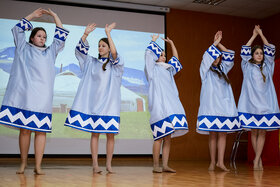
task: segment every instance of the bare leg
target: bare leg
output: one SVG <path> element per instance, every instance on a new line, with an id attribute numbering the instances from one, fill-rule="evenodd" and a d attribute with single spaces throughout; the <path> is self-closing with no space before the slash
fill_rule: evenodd
<path id="1" fill-rule="evenodd" d="M 208 169 L 209 171 L 213 171 L 215 168 L 216 157 L 217 139 L 217 132 L 209 132 L 209 144 L 210 158 L 211 160 L 210 165 Z"/>
<path id="2" fill-rule="evenodd" d="M 98 147 L 99 135 L 101 134 L 97 133 L 92 133 L 91 140 L 91 149 L 93 164 L 92 163 L 93 167 L 93 172 L 96 173 L 100 173 L 102 172 L 99 167 L 98 164 Z"/>
<path id="3" fill-rule="evenodd" d="M 263 168 L 261 160 L 261 156 L 263 149 L 265 141 L 266 135 L 266 130 L 259 129 L 258 131 L 258 135 L 256 147 L 256 153 L 254 163 L 255 166 L 255 161 L 257 161 L 258 168 L 259 170 L 263 170 Z"/>
<path id="4" fill-rule="evenodd" d="M 112 169 L 112 168 L 111 164 L 114 150 L 114 134 L 110 133 L 108 133 L 106 134 L 107 138 L 107 142 L 106 149 L 107 154 L 106 163 L 106 170 L 110 173 L 114 173 Z"/>
<path id="5" fill-rule="evenodd" d="M 218 132 L 218 144 L 217 142 L 218 146 L 218 161 L 216 165 L 218 167 L 224 171 L 228 171 L 230 170 L 226 168 L 224 164 L 224 156 L 226 144 L 226 139 L 227 133 L 225 132 Z"/>
<path id="6" fill-rule="evenodd" d="M 46 141 L 46 133 L 44 132 L 35 132 L 34 146 L 35 154 L 35 168 L 34 170 L 35 174 L 39 175 L 43 175 L 46 173 L 42 172 L 41 167 L 42 160 L 44 152 Z"/>
<path id="7" fill-rule="evenodd" d="M 251 129 L 251 138 L 252 146 L 254 150 L 255 154 L 255 158 L 253 162 L 254 163 L 254 167 L 253 165 L 254 170 L 259 170 L 259 160 L 256 160 L 257 145 L 258 133 L 259 130 L 257 129 Z"/>
<path id="8" fill-rule="evenodd" d="M 160 173 L 162 172 L 162 168 L 161 170 L 159 163 L 160 152 L 162 141 L 162 139 L 160 139 L 155 141 L 154 140 L 153 149 L 153 172 L 156 173 Z"/>
<path id="9" fill-rule="evenodd" d="M 19 174 L 23 174 L 25 169 L 27 165 L 28 153 L 30 145 L 31 133 L 31 131 L 26 129 L 20 129 L 19 138 L 19 146 L 21 157 L 21 164 L 19 170 L 15 173 Z"/>
<path id="10" fill-rule="evenodd" d="M 171 143 L 171 135 L 169 135 L 163 138 L 162 158 L 163 164 L 163 171 L 166 172 L 176 173 L 176 170 L 173 169 L 168 166 L 169 155 L 170 151 Z"/>

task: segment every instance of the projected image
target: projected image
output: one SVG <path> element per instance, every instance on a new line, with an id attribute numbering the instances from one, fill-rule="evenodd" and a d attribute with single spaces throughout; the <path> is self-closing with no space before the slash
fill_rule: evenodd
<path id="1" fill-rule="evenodd" d="M 115 138 L 124 139 L 152 139 L 152 134 L 150 128 L 147 96 L 148 94 L 148 83 L 145 77 L 144 68 L 144 56 L 145 50 L 151 39 L 152 33 L 114 29 L 111 34 L 116 46 L 118 52 L 123 59 L 125 64 L 124 73 L 122 78 L 121 95 L 121 111 L 120 134 Z M 64 123 L 68 113 L 72 106 L 82 75 L 78 61 L 75 56 L 75 48 L 84 31 L 85 26 L 64 25 L 64 28 L 70 31 L 63 51 L 58 56 L 55 63 L 56 73 L 53 102 L 53 128 L 52 133 L 48 134 L 48 137 L 59 138 L 90 138 L 90 133 L 74 130 L 68 127 L 64 127 Z M 11 31 L 12 27 L 19 22 L 18 20 L 4 19 L 0 19 L 0 27 L 1 31 L 0 40 L 0 103 L 2 103 L 6 88 L 9 78 L 13 60 L 15 48 Z M 104 25 L 97 25 L 97 28 L 87 38 L 90 46 L 89 55 L 96 57 L 98 56 L 98 43 L 99 39 L 106 37 L 104 29 Z M 52 43 L 55 27 L 55 23 L 45 23 L 32 21 L 33 28 L 39 26 L 45 28 L 48 36 L 46 45 L 48 46 Z M 0 135 L 18 135 L 17 131 L 1 126 L 0 127 Z M 26 40 L 27 42 L 31 32 L 26 32 Z M 163 40 L 158 40 L 159 45 L 164 47 Z"/>

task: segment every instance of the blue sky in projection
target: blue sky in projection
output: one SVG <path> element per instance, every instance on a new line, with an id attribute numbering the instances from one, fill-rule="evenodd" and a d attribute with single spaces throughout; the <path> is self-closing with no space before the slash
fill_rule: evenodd
<path id="1" fill-rule="evenodd" d="M 132 31 L 124 30 L 118 30 L 117 27 L 110 33 L 113 39 L 116 46 L 118 53 L 124 58 L 125 67 L 136 69 L 142 71 L 144 70 L 144 56 L 145 50 L 151 40 L 151 35 L 154 33 Z M 75 56 L 74 49 L 80 38 L 84 32 L 85 26 L 79 26 L 69 25 L 63 24 L 64 28 L 70 31 L 69 35 L 68 35 L 64 50 L 59 54 L 56 60 L 56 67 L 60 67 L 62 63 L 63 67 L 65 67 L 73 63 L 78 65 L 78 62 Z M 13 47 L 14 45 L 11 29 L 14 25 L 18 23 L 18 20 L 0 19 L 0 27 L 1 31 L 0 40 L 0 50 L 9 47 Z M 98 53 L 98 42 L 100 38 L 106 37 L 104 28 L 96 28 L 87 38 L 90 46 L 89 53 L 92 56 L 97 57 Z M 55 23 L 47 23 L 37 22 L 31 21 L 33 27 L 43 27 L 46 29 L 48 38 L 47 41 L 47 46 L 51 44 L 55 28 Z M 164 48 L 164 42 L 160 39 L 157 40 L 158 44 Z M 29 36 L 31 32 L 26 32 L 26 40 L 28 41 Z"/>

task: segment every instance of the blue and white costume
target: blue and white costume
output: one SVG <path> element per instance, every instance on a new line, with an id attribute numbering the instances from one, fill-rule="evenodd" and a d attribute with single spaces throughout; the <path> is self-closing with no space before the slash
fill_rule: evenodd
<path id="1" fill-rule="evenodd" d="M 180 136 L 186 134 L 188 131 L 188 127 L 184 109 L 180 101 L 178 92 L 174 78 L 174 75 L 182 69 L 182 66 L 177 58 L 173 56 L 168 63 L 160 62 L 156 62 L 161 54 L 162 50 L 158 45 L 158 44 L 152 41 L 149 45 L 146 50 L 145 57 L 145 71 L 147 79 L 149 83 L 149 91 L 148 98 L 149 104 L 150 118 L 150 122 L 154 140 L 157 140 L 172 133 L 172 137 Z"/>
<path id="2" fill-rule="evenodd" d="M 100 133 L 119 133 L 120 117 L 121 94 L 120 91 L 122 76 L 124 67 L 124 63 L 119 56 L 114 60 L 110 53 L 110 58 L 104 58 L 98 59 L 88 55 L 89 46 L 87 41 L 84 42 L 80 40 L 75 50 L 76 58 L 78 59 L 82 73 L 83 73 L 74 102 L 66 120 L 65 125 L 70 127 L 89 132 Z M 102 66 L 108 59 L 109 61 L 106 67 L 106 71 L 102 70 Z"/>
<path id="3" fill-rule="evenodd" d="M 270 46 L 264 45 L 264 54 L 263 73 L 266 77 L 265 83 L 261 74 L 260 67 L 256 64 L 251 63 L 248 61 L 252 58 L 251 53 L 251 47 L 247 46 L 242 46 L 241 54 L 242 60 L 241 65 L 243 73 L 243 83 L 238 105 L 239 117 L 241 123 L 241 127 L 247 129 L 264 129 L 269 130 L 276 129 L 280 128 L 280 115 L 275 88 L 273 82 L 273 76 L 275 61 L 274 63 L 275 53 L 275 48 L 273 44 L 268 45 Z"/>
<path id="4" fill-rule="evenodd" d="M 69 32 L 56 26 L 54 39 L 51 45 L 46 48 L 40 48 L 25 41 L 25 33 L 24 31 L 32 29 L 32 24 L 27 20 L 23 18 L 12 30 L 16 49 L 9 80 L 0 112 L 0 123 L 3 124 L 35 131 L 47 132 L 51 132 L 52 108 L 53 91 L 55 75 L 55 67 L 54 65 L 57 55 L 64 47 L 65 40 Z"/>
<path id="5" fill-rule="evenodd" d="M 213 62 L 222 54 L 222 60 L 220 66 L 220 70 L 217 67 L 217 71 L 221 71 L 226 75 L 230 71 L 234 64 L 234 51 L 226 52 L 221 52 L 212 44 L 205 53 L 204 53 L 200 68 L 200 75 L 202 83 L 201 91 L 200 96 L 200 105 L 198 114 L 197 125 L 197 132 L 201 134 L 209 134 L 209 131 L 220 132 L 232 132 L 236 131 L 241 130 L 238 118 L 238 114 L 232 90 L 231 85 L 227 83 L 225 79 L 219 77 L 217 73 L 212 71 L 211 69 L 216 67 L 212 66 Z"/>

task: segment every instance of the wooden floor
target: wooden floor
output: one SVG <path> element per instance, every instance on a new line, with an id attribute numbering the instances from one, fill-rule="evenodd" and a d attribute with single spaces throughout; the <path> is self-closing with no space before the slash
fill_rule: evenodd
<path id="1" fill-rule="evenodd" d="M 19 175 L 15 174 L 19 163 L 19 159 L 14 159 L 0 158 L 0 186 L 6 187 L 23 186 L 21 187 L 30 186 L 40 187 L 57 186 L 67 187 L 100 186 L 110 187 L 119 186 L 123 187 L 136 186 L 142 187 L 147 186 L 157 187 L 160 186 L 204 186 L 217 187 L 224 186 L 228 187 L 235 186 L 256 186 L 260 187 L 271 186 L 280 186 L 280 166 L 265 166 L 263 171 L 252 171 L 252 166 L 245 163 L 237 163 L 238 170 L 232 170 L 229 172 L 223 172 L 218 170 L 214 172 L 208 172 L 208 162 L 176 161 L 171 161 L 170 166 L 177 170 L 177 173 L 164 173 L 156 174 L 152 173 L 152 162 L 151 158 L 115 158 L 113 164 L 116 174 L 106 174 L 104 166 L 105 160 L 102 157 L 100 164 L 103 170 L 102 174 L 92 174 L 91 160 L 87 158 L 77 159 L 64 159 L 44 158 L 43 168 L 46 175 L 37 176 L 33 174 L 34 159 L 30 159 L 30 163 L 24 174 Z"/>

